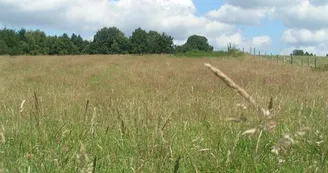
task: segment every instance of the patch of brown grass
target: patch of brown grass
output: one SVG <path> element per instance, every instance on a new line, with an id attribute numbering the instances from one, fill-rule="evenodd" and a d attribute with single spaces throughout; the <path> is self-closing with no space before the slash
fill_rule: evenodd
<path id="1" fill-rule="evenodd" d="M 0 114 L 0 123 L 4 121 L 6 144 L 12 154 L 4 153 L 18 162 L 15 163 L 27 167 L 27 163 L 21 160 L 21 148 L 25 148 L 24 153 L 31 152 L 36 165 L 40 165 L 41 160 L 49 164 L 55 161 L 60 172 L 70 172 L 63 160 L 68 160 L 69 168 L 74 168 L 76 155 L 80 148 L 75 146 L 79 140 L 84 144 L 85 152 L 100 159 L 99 164 L 115 172 L 123 167 L 132 170 L 146 169 L 143 172 L 169 172 L 168 168 L 182 155 L 179 169 L 189 173 L 196 168 L 201 172 L 219 171 L 232 169 L 236 170 L 236 164 L 243 168 L 238 170 L 254 171 L 260 161 L 267 165 L 272 163 L 264 144 L 279 140 L 285 131 L 300 129 L 304 125 L 324 131 L 326 127 L 325 117 L 328 85 L 326 72 L 317 73 L 308 68 L 275 63 L 250 57 L 217 59 L 211 58 L 180 58 L 156 55 L 139 56 L 125 55 L 96 55 L 92 56 L 36 56 L 0 57 Z M 254 111 L 247 109 L 242 110 L 236 106 L 248 104 L 228 88 L 204 67 L 204 62 L 208 62 L 221 70 L 249 93 L 259 103 L 264 106 L 273 98 L 275 115 L 277 113 L 277 132 L 271 136 L 261 135 L 253 142 L 239 132 L 243 129 L 239 125 L 233 126 L 224 119 L 241 116 L 254 117 Z M 308 154 L 306 149 L 303 154 L 293 153 L 295 158 L 302 157 L 289 163 L 292 167 L 304 161 Z M 41 114 L 33 115 L 34 92 L 36 92 L 40 106 Z M 41 125 L 34 127 L 30 117 L 37 117 Z M 4 167 L 9 168 L 13 167 L 12 162 L 6 161 Z M 243 126 L 253 128 L 252 124 L 242 121 Z M 90 100 L 89 109 L 85 108 L 86 100 Z M 273 171 L 278 169 L 274 165 L 268 170 Z M 317 141 L 325 141 L 324 137 Z M 253 155 L 255 149 L 257 155 Z M 40 171 L 46 171 L 44 167 Z M 88 164 L 92 163 L 90 158 Z M 271 128 L 270 123 L 267 128 Z M 21 140 L 27 138 L 31 140 Z"/>

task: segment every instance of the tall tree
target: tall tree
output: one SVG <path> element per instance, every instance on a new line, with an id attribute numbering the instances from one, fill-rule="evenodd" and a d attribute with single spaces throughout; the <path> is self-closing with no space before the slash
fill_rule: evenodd
<path id="1" fill-rule="evenodd" d="M 158 44 L 159 48 L 159 52 L 162 53 L 172 53 L 174 52 L 173 41 L 173 37 L 170 36 L 164 33 L 163 32 L 159 40 Z"/>
<path id="2" fill-rule="evenodd" d="M 294 49 L 292 54 L 296 56 L 303 56 L 304 55 L 304 51 L 301 49 L 295 49 L 295 51 Z"/>
<path id="3" fill-rule="evenodd" d="M 27 29 L 21 28 L 18 32 L 20 40 L 21 41 L 25 41 L 26 42 L 27 41 L 26 36 L 27 35 L 25 35 L 27 31 L 25 30 Z"/>
<path id="4" fill-rule="evenodd" d="M 9 53 L 9 49 L 6 43 L 3 39 L 0 38 L 0 55 L 10 54 Z"/>
<path id="5" fill-rule="evenodd" d="M 76 47 L 71 40 L 69 36 L 65 33 L 60 37 L 58 39 L 59 51 L 59 55 L 64 55 L 75 54 L 77 49 Z"/>
<path id="6" fill-rule="evenodd" d="M 48 53 L 48 47 L 46 47 L 47 37 L 45 33 L 39 30 L 35 30 L 37 31 L 29 31 L 24 34 L 26 38 L 26 41 L 28 45 L 28 54 L 35 55 L 44 55 Z M 23 43 L 21 44 L 24 45 Z M 24 47 L 26 46 L 22 46 Z"/>
<path id="7" fill-rule="evenodd" d="M 208 51 L 213 51 L 213 47 L 209 45 L 207 38 L 203 36 L 195 35 L 193 35 L 189 37 L 186 43 L 186 44 L 189 48 L 189 49 L 193 50 Z"/>
<path id="8" fill-rule="evenodd" d="M 90 46 L 95 48 L 95 52 L 93 53 L 106 54 L 114 54 L 121 53 L 124 51 L 129 51 L 127 50 L 123 50 L 127 48 L 126 44 L 128 44 L 128 42 L 123 33 L 118 28 L 114 27 L 109 27 L 111 28 L 104 27 L 98 31 L 94 37 L 93 43 Z"/>
<path id="9" fill-rule="evenodd" d="M 150 53 L 154 54 L 154 53 L 158 54 L 156 53 L 161 53 L 161 52 L 160 48 L 161 49 L 159 44 L 161 40 L 161 35 L 157 32 L 152 30 L 148 32 L 147 41 L 149 54 Z"/>
<path id="10" fill-rule="evenodd" d="M 193 35 L 188 38 L 186 43 L 184 45 L 176 47 L 176 51 L 179 52 L 185 52 L 193 50 L 206 51 L 213 51 L 213 46 L 209 45 L 207 38 L 203 36 L 195 35 Z"/>
<path id="11" fill-rule="evenodd" d="M 5 28 L 5 29 L 0 30 L 0 40 L 3 40 L 5 42 L 6 48 L 6 54 L 14 55 L 18 55 L 20 53 L 17 48 L 18 48 L 20 40 L 19 36 L 14 30 L 8 29 Z"/>
<path id="12" fill-rule="evenodd" d="M 148 35 L 146 31 L 140 28 L 138 28 L 133 32 L 131 37 L 130 38 L 131 43 L 132 47 L 132 53 L 139 54 L 145 53 L 149 53 L 148 39 Z"/>
<path id="13" fill-rule="evenodd" d="M 77 35 L 73 33 L 71 37 L 71 40 L 74 45 L 75 45 L 74 49 L 78 49 L 73 52 L 76 54 L 80 54 L 84 48 L 84 42 L 81 36 L 79 35 Z"/>
<path id="14" fill-rule="evenodd" d="M 51 55 L 58 55 L 60 50 L 58 37 L 56 36 L 48 36 L 47 39 L 46 46 L 48 49 L 48 54 Z"/>

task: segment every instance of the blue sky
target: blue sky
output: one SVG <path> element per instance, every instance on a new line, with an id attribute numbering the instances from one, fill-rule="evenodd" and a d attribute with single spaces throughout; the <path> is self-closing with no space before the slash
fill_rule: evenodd
<path id="1" fill-rule="evenodd" d="M 250 47 L 256 47 L 258 51 L 276 54 L 288 54 L 294 49 L 299 48 L 320 55 L 328 54 L 328 12 L 328 5 L 327 0 L 278 0 L 272 1 L 258 0 L 146 0 L 49 0 L 0 0 L 0 27 L 4 27 L 18 29 L 22 27 L 29 29 L 40 29 L 51 35 L 59 35 L 63 33 L 77 33 L 90 40 L 95 32 L 102 27 L 116 26 L 128 36 L 138 27 L 148 30 L 155 30 L 168 33 L 174 37 L 176 44 L 183 44 L 190 35 L 197 34 L 206 36 L 211 44 L 218 50 L 226 49 L 226 45 L 229 41 L 248 51 Z"/>
<path id="2" fill-rule="evenodd" d="M 217 9 L 224 4 L 223 0 L 193 0 L 193 2 L 195 5 L 197 9 L 197 13 L 196 14 L 200 16 L 201 15 L 205 15 L 208 11 L 212 10 L 216 10 Z"/>

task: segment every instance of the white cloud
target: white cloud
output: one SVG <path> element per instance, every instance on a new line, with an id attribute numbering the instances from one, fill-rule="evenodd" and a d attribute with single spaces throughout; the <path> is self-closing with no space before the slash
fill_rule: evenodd
<path id="1" fill-rule="evenodd" d="M 254 37 L 252 40 L 253 45 L 256 47 L 266 47 L 271 46 L 272 42 L 272 41 L 271 37 L 267 36 L 257 36 L 259 37 Z"/>
<path id="2" fill-rule="evenodd" d="M 273 0 L 269 1 L 261 0 L 225 0 L 225 2 L 232 5 L 237 6 L 244 8 L 252 8 L 250 9 L 259 8 L 272 7 L 289 6 L 297 4 L 300 2 L 305 1 L 303 0 Z"/>
<path id="3" fill-rule="evenodd" d="M 237 45 L 239 48 L 239 46 L 243 41 L 242 35 L 239 32 L 234 34 L 228 35 L 222 35 L 216 38 L 216 44 L 217 44 L 219 48 L 226 48 L 227 44 L 229 43 Z"/>
<path id="4" fill-rule="evenodd" d="M 282 48 L 281 52 L 285 54 L 291 53 L 293 49 L 300 48 L 314 53 L 320 55 L 325 55 L 328 51 L 328 44 L 325 43 L 328 42 L 328 13 L 325 12 L 328 11 L 328 0 L 277 0 L 273 1 L 255 0 L 242 1 L 240 0 L 226 0 L 226 5 L 228 4 L 235 7 L 245 15 L 247 15 L 247 11 L 253 11 L 257 10 L 262 9 L 266 10 L 265 17 L 281 21 L 286 28 L 286 29 L 282 34 L 281 40 L 283 41 L 283 45 L 288 47 Z M 255 42 L 260 42 L 260 40 L 264 41 L 266 39 L 258 37 L 253 39 L 253 45 L 256 45 Z M 267 43 L 271 43 L 271 41 L 267 40 Z M 236 16 L 232 14 L 234 13 L 230 13 L 231 16 Z M 256 19 L 256 17 L 252 17 Z"/>
<path id="5" fill-rule="evenodd" d="M 288 8 L 284 7 L 277 9 L 275 14 L 276 18 L 277 18 L 281 19 L 286 27 L 291 28 L 304 28 L 314 30 L 325 28 L 328 28 L 328 15 L 326 12 L 328 9 L 328 4 L 325 4 L 318 6 L 311 4 L 310 1 L 305 1 L 301 3 L 300 3 Z"/>
<path id="6" fill-rule="evenodd" d="M 33 1 L 27 0 L 0 0 L 0 24 L 11 27 L 25 27 L 45 29 L 54 29 L 69 33 L 74 32 L 81 33 L 86 38 L 90 38 L 96 31 L 102 27 L 116 26 L 123 31 L 126 35 L 130 35 L 134 29 L 140 27 L 146 30 L 156 30 L 160 32 L 165 32 L 171 35 L 175 38 L 175 42 L 180 44 L 189 36 L 193 34 L 199 34 L 207 37 L 210 43 L 216 43 L 216 38 L 225 35 L 235 34 L 237 30 L 234 24 L 227 24 L 218 20 L 214 20 L 210 19 L 205 16 L 195 16 L 196 8 L 191 0 L 99 0 L 46 0 L 48 1 L 38 0 Z"/>
<path id="7" fill-rule="evenodd" d="M 328 29 L 323 29 L 315 31 L 313 31 L 306 29 L 287 29 L 283 34 L 282 38 L 286 43 L 299 45 L 306 44 L 317 44 L 319 43 L 328 41 Z"/>
<path id="8" fill-rule="evenodd" d="M 272 43 L 272 41 L 271 37 L 267 36 L 260 36 L 254 37 L 250 39 L 243 37 L 242 36 L 240 32 L 237 32 L 237 33 L 229 35 L 223 35 L 219 37 L 216 38 L 216 44 L 217 44 L 219 49 L 225 49 L 227 48 L 227 44 L 230 43 L 234 45 L 241 50 L 244 49 L 244 51 L 249 52 L 249 49 L 252 48 L 252 52 L 255 47 L 257 51 L 266 52 L 268 52 Z"/>
<path id="9" fill-rule="evenodd" d="M 218 10 L 214 10 L 209 12 L 208 15 L 210 18 L 226 23 L 235 24 L 259 24 L 260 20 L 265 16 L 266 11 L 267 10 L 263 8 L 261 9 L 245 9 L 238 6 L 234 6 L 227 4 L 222 5 Z"/>
<path id="10" fill-rule="evenodd" d="M 176 45 L 182 45 L 186 43 L 187 39 L 182 40 L 178 40 L 176 39 L 172 42 Z"/>
<path id="11" fill-rule="evenodd" d="M 87 0 L 51 0 L 47 1 L 39 0 L 34 1 L 26 0 L 0 0 L 0 21 L 5 24 L 20 25 L 45 26 L 68 30 L 89 31 L 98 29 L 104 26 L 116 26 L 122 28 L 127 32 L 130 32 L 137 27 L 153 28 L 154 26 L 163 25 L 162 19 L 176 16 L 178 18 L 184 18 L 189 21 L 191 15 L 193 15 L 196 9 L 191 0 L 183 0 L 179 1 L 171 0 L 139 0 L 135 1 L 129 0 L 110 1 L 106 0 L 95 0 L 91 1 Z"/>

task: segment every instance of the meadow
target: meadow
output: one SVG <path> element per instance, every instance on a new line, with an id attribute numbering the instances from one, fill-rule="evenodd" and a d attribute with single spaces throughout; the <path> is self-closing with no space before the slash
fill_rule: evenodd
<path id="1" fill-rule="evenodd" d="M 177 172 L 182 173 L 199 172 L 327 172 L 328 133 L 328 72 L 317 72 L 308 67 L 279 63 L 269 60 L 251 57 L 193 58 L 156 55 L 135 56 L 128 55 L 91 55 L 86 56 L 0 56 L 0 172 L 153 172 Z M 242 97 L 237 94 L 207 68 L 203 63 L 208 63 L 218 68 L 248 92 L 257 102 L 262 107 L 270 109 L 273 117 L 267 120 Z"/>

